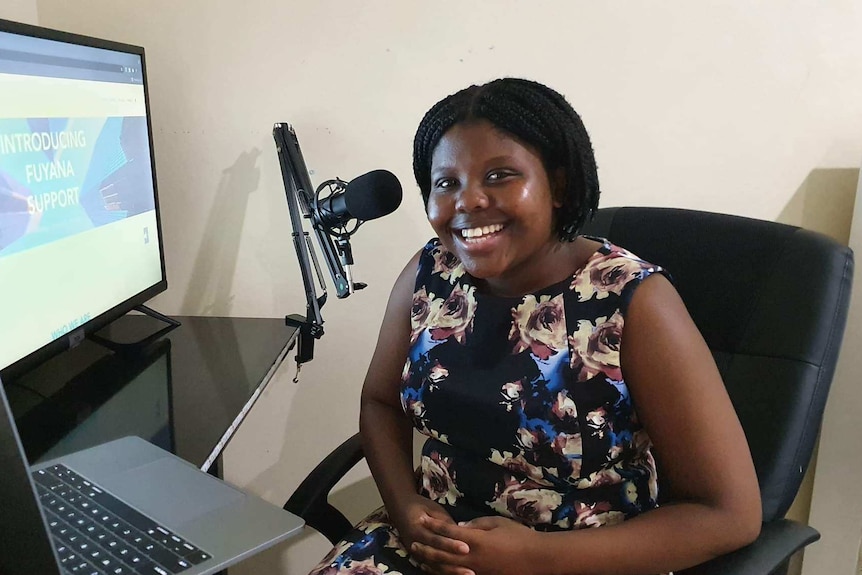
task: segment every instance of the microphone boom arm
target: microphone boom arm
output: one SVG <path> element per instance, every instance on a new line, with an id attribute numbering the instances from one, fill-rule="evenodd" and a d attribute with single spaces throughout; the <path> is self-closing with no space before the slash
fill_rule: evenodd
<path id="1" fill-rule="evenodd" d="M 287 122 L 274 124 L 273 135 L 277 150 L 293 232 L 292 237 L 297 256 L 306 297 L 306 317 L 294 314 L 285 317 L 287 324 L 299 328 L 297 364 L 313 359 L 314 340 L 323 336 L 323 322 L 321 310 L 327 299 L 326 285 L 308 233 L 304 231 L 302 219 L 309 219 L 339 299 L 347 297 L 356 290 L 364 288 L 366 284 L 353 281 L 351 270 L 353 259 L 349 238 L 364 221 L 346 210 L 347 202 L 346 183 L 337 178 L 323 183 L 318 190 L 314 191 L 295 131 Z M 394 175 L 384 170 L 378 170 L 357 178 L 365 188 L 359 187 L 360 207 L 366 208 L 357 212 L 371 219 L 387 214 L 396 208 L 401 198 L 401 188 Z M 388 205 L 372 202 L 368 206 L 369 177 L 379 185 L 381 173 L 389 177 L 383 179 L 387 192 Z M 326 204 L 326 212 L 319 200 L 320 190 L 329 187 L 331 194 L 322 202 Z M 318 297 L 312 270 L 312 264 L 324 294 Z M 357 220 L 353 229 L 347 229 L 346 224 L 351 218 Z M 334 207 L 333 201 L 345 202 Z"/>
<path id="2" fill-rule="evenodd" d="M 314 340 L 323 336 L 323 321 L 321 310 L 327 299 L 325 283 L 321 282 L 323 294 L 318 298 L 312 271 L 312 264 L 320 281 L 320 270 L 311 244 L 302 224 L 302 216 L 310 217 L 309 200 L 310 180 L 296 142 L 294 130 L 286 122 L 274 125 L 273 132 L 281 169 L 292 228 L 292 238 L 297 256 L 306 297 L 306 317 L 294 313 L 285 317 L 286 324 L 299 328 L 298 346 L 296 360 L 298 366 L 314 358 Z M 321 231 L 315 227 L 318 240 L 326 253 L 329 244 L 321 239 Z M 324 253 L 331 272 L 330 254 Z M 302 162 L 297 166 L 296 157 Z"/>
<path id="3" fill-rule="evenodd" d="M 300 199 L 300 208 L 304 217 L 312 221 L 312 227 L 322 251 L 325 262 L 333 280 L 336 296 L 340 299 L 348 296 L 350 292 L 349 285 L 335 247 L 326 229 L 314 215 L 310 206 L 314 203 L 313 188 L 299 144 L 295 131 L 288 123 L 278 123 L 274 125 L 273 134 L 279 154 L 283 174 L 285 181 L 285 191 L 289 196 L 288 180 L 296 198 Z M 299 229 L 294 224 L 294 230 Z"/>

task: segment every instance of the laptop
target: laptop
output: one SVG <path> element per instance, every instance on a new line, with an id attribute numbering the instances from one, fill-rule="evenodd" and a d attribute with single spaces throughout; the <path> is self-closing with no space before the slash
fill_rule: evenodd
<path id="1" fill-rule="evenodd" d="M 0 575 L 134 574 L 163 575 L 174 573 L 201 575 L 216 572 L 298 533 L 304 525 L 302 519 L 228 485 L 179 458 L 139 437 L 129 436 L 29 466 L 4 389 L 0 381 L 0 549 Z"/>

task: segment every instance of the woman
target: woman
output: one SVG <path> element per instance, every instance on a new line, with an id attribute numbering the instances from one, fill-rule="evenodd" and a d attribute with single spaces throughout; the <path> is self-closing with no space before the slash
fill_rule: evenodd
<path id="1" fill-rule="evenodd" d="M 580 227 L 596 209 L 599 189 L 591 143 L 578 115 L 560 94 L 537 82 L 503 79 L 460 91 L 436 104 L 423 118 L 414 140 L 414 172 L 436 237 L 409 261 L 393 288 L 362 394 L 360 428 L 366 457 L 385 504 L 327 557 L 313 573 L 366 573 L 513 574 L 662 573 L 694 565 L 752 542 L 759 533 L 761 508 L 758 487 L 747 444 L 710 353 L 663 270 L 602 239 L 579 236 Z M 411 444 L 412 426 L 427 436 L 418 472 L 414 472 Z M 655 457 L 662 461 L 662 486 L 673 486 L 659 507 Z"/>

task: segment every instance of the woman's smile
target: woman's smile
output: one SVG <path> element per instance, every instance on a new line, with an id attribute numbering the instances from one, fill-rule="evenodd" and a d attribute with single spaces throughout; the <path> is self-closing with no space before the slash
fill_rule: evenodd
<path id="1" fill-rule="evenodd" d="M 504 229 L 503 224 L 492 224 L 494 225 L 463 229 L 461 231 L 461 236 L 464 238 L 470 243 L 475 241 L 486 240 Z"/>
<path id="2" fill-rule="evenodd" d="M 489 253 L 500 248 L 501 239 L 507 230 L 505 224 L 493 224 L 459 229 L 455 231 L 455 241 L 459 246 L 458 250 L 463 252 L 474 258 L 485 252 Z"/>

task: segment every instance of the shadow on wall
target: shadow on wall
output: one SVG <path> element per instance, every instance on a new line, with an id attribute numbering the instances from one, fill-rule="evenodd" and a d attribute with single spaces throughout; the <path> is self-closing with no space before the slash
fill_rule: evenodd
<path id="1" fill-rule="evenodd" d="M 249 196 L 259 187 L 260 171 L 256 161 L 261 154 L 260 149 L 254 148 L 241 154 L 234 164 L 223 171 L 206 225 L 182 307 L 185 313 L 194 315 L 223 316 L 229 315 L 233 298 L 231 292 Z"/>
<path id="2" fill-rule="evenodd" d="M 776 219 L 777 222 L 798 226 L 823 233 L 846 246 L 848 242 L 860 170 L 856 168 L 817 168 L 811 171 Z"/>

